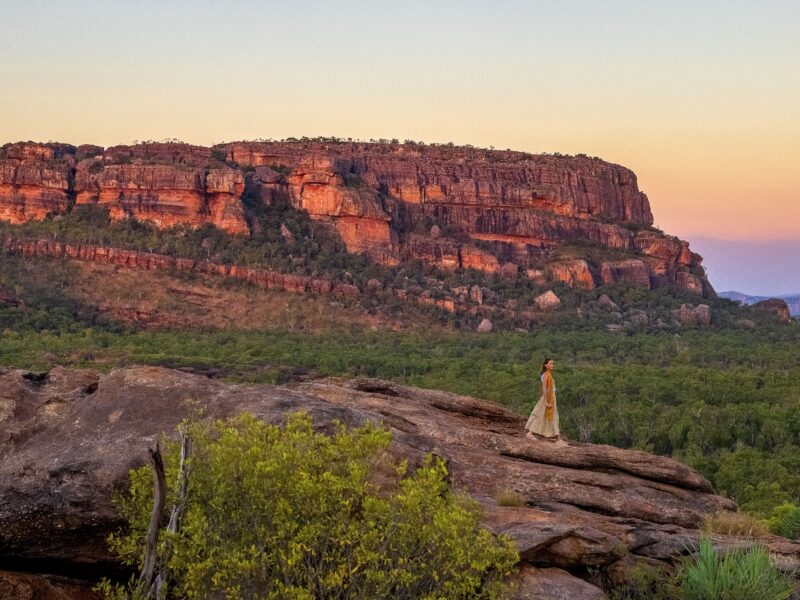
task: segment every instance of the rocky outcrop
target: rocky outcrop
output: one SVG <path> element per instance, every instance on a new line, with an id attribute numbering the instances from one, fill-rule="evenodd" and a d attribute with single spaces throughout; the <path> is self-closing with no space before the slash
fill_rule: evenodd
<path id="1" fill-rule="evenodd" d="M 604 261 L 600 266 L 600 278 L 604 284 L 609 284 L 617 282 L 623 282 L 638 285 L 648 289 L 651 287 L 649 273 L 643 261 L 638 259 L 627 259 L 615 261 Z"/>
<path id="2" fill-rule="evenodd" d="M 244 177 L 240 171 L 226 167 L 213 169 L 173 164 L 106 164 L 102 161 L 90 159 L 79 163 L 76 170 L 75 187 L 77 204 L 97 204 L 108 207 L 112 220 L 131 218 L 151 222 L 162 229 L 178 225 L 197 227 L 209 222 L 233 234 L 249 234 L 241 199 L 244 188 Z"/>
<path id="3" fill-rule="evenodd" d="M 88 244 L 69 244 L 60 242 L 43 240 L 19 240 L 8 238 L 3 240 L 0 248 L 6 252 L 26 256 L 44 256 L 113 264 L 123 267 L 153 270 L 193 271 L 244 280 L 254 285 L 269 289 L 282 289 L 290 292 L 324 294 L 355 300 L 360 294 L 359 288 L 353 285 L 332 281 L 328 279 L 228 264 L 173 257 L 159 254 Z"/>
<path id="4" fill-rule="evenodd" d="M 789 306 L 785 300 L 776 298 L 772 298 L 754 303 L 752 306 L 753 309 L 770 313 L 776 317 L 781 323 L 790 323 L 792 319 Z"/>
<path id="5" fill-rule="evenodd" d="M 532 595 L 539 581 L 559 581 L 559 587 L 597 592 L 572 576 L 587 576 L 589 567 L 600 572 L 619 572 L 621 559 L 628 556 L 660 564 L 669 563 L 696 546 L 703 517 L 718 511 L 735 509 L 733 502 L 715 495 L 706 479 L 671 459 L 604 446 L 578 443 L 557 447 L 548 442 L 527 440 L 522 433 L 525 419 L 494 403 L 449 393 L 417 389 L 377 380 L 324 380 L 286 386 L 224 384 L 202 377 L 156 367 L 119 368 L 104 376 L 91 371 L 55 368 L 45 375 L 18 371 L 0 371 L 0 446 L 4 459 L 0 463 L 0 559 L 32 570 L 53 569 L 88 578 L 119 568 L 106 549 L 105 536 L 121 524 L 111 501 L 112 490 L 125 486 L 128 469 L 145 463 L 146 448 L 186 416 L 225 417 L 247 410 L 267 422 L 281 422 L 289 411 L 307 410 L 318 428 L 330 431 L 333 419 L 352 425 L 380 421 L 392 431 L 391 455 L 418 466 L 429 451 L 447 459 L 455 488 L 473 497 L 482 505 L 484 525 L 514 537 L 525 565 L 520 577 Z M 776 560 L 786 567 L 800 566 L 800 543 L 770 536 L 764 540 Z M 719 547 L 730 547 L 750 543 L 718 534 L 712 538 Z M 501 505 L 496 498 L 506 491 L 521 499 L 515 506 Z"/>
<path id="6" fill-rule="evenodd" d="M 702 258 L 690 251 L 687 243 L 652 229 L 653 218 L 647 197 L 638 188 L 636 176 L 626 168 L 596 159 L 411 144 L 380 144 L 299 141 L 231 143 L 209 148 L 177 143 L 149 143 L 108 148 L 51 144 L 19 144 L 3 147 L 0 157 L 0 219 L 17 223 L 69 211 L 72 202 L 107 206 L 113 219 L 133 218 L 152 222 L 160 227 L 215 225 L 237 235 L 249 233 L 242 195 L 267 204 L 284 199 L 335 226 L 350 252 L 363 253 L 384 264 L 395 265 L 402 259 L 420 259 L 446 269 L 473 268 L 491 273 L 515 275 L 517 271 L 536 272 L 549 279 L 584 288 L 622 281 L 653 287 L 670 284 L 705 295 L 714 295 L 700 267 Z M 630 254 L 637 265 L 613 264 L 602 258 L 585 259 L 567 254 L 543 270 L 536 265 L 555 260 L 554 251 L 573 244 L 587 246 Z"/>
<path id="7" fill-rule="evenodd" d="M 550 263 L 547 267 L 547 273 L 550 279 L 564 283 L 570 287 L 586 289 L 592 289 L 596 287 L 594 276 L 587 261 L 583 259 L 578 259 L 569 261 L 561 261 Z M 535 279 L 538 273 L 531 277 Z"/>
<path id="8" fill-rule="evenodd" d="M 548 290 L 535 298 L 534 303 L 539 310 L 549 310 L 557 307 L 561 302 L 557 295 L 552 290 Z"/>
<path id="9" fill-rule="evenodd" d="M 65 214 L 73 204 L 100 204 L 108 207 L 112 220 L 132 218 L 153 223 L 159 227 L 185 226 L 196 227 L 211 223 L 233 234 L 248 234 L 241 197 L 244 190 L 244 174 L 222 163 L 212 166 L 212 149 L 182 144 L 147 144 L 113 147 L 104 152 L 101 147 L 51 144 L 20 143 L 6 147 L 0 159 L 0 219 L 15 223 L 44 218 L 48 214 Z"/>
<path id="10" fill-rule="evenodd" d="M 32 219 L 43 219 L 48 213 L 63 214 L 68 210 L 70 205 L 71 179 L 74 172 L 74 147 L 68 145 L 23 143 L 6 146 L 4 156 L 0 154 L 0 220 L 16 223 L 22 223 Z"/>
<path id="11" fill-rule="evenodd" d="M 697 325 L 706 326 L 710 324 L 712 319 L 711 311 L 708 305 L 703 304 L 696 306 L 683 304 L 677 309 L 672 312 L 673 317 L 679 324 L 690 325 L 694 324 Z"/>

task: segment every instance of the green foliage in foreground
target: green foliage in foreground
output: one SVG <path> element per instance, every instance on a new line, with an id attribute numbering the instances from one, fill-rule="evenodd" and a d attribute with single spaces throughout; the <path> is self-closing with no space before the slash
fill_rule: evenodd
<path id="1" fill-rule="evenodd" d="M 767 550 L 759 546 L 722 553 L 716 551 L 708 539 L 700 539 L 699 552 L 683 559 L 676 572 L 671 572 L 665 567 L 652 567 L 642 563 L 633 568 L 627 581 L 609 592 L 609 600 L 787 600 L 794 590 L 791 578 L 777 569 L 771 562 Z"/>
<path id="2" fill-rule="evenodd" d="M 741 600 L 748 599 L 771 600 L 785 600 L 791 597 L 794 588 L 790 579 L 779 571 L 770 561 L 768 552 L 762 548 L 737 549 L 725 554 L 718 553 L 707 539 L 702 539 L 697 559 L 684 566 L 679 576 L 681 598 L 685 600 Z"/>
<path id="3" fill-rule="evenodd" d="M 384 453 L 390 439 L 388 432 L 370 425 L 350 430 L 341 425 L 331 437 L 316 433 L 307 414 L 294 414 L 284 427 L 268 425 L 247 414 L 232 421 L 196 424 L 188 427 L 194 448 L 190 464 L 189 498 L 183 528 L 172 538 L 173 550 L 167 557 L 163 538 L 160 558 L 175 580 L 170 591 L 175 598 L 308 599 L 337 598 L 498 598 L 502 592 L 504 578 L 519 558 L 512 540 L 496 537 L 480 528 L 477 504 L 450 491 L 443 462 L 432 460 L 402 479 L 405 466 L 387 465 Z M 140 565 L 153 494 L 150 469 L 145 466 L 132 472 L 130 493 L 117 501 L 131 529 L 112 537 L 111 546 L 130 565 Z M 165 458 L 168 483 L 176 480 L 179 448 L 169 443 Z M 107 598 L 129 598 L 126 589 L 106 582 L 101 586 Z M 390 481 L 381 489 L 374 483 L 379 472 Z"/>

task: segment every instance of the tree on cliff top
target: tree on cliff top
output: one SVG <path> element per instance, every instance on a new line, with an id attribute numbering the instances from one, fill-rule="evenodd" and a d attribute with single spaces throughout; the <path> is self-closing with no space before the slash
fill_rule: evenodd
<path id="1" fill-rule="evenodd" d="M 384 452 L 391 438 L 388 432 L 371 424 L 351 430 L 339 424 L 331 437 L 316 433 L 307 414 L 294 414 L 284 427 L 268 425 L 247 414 L 230 422 L 196 423 L 188 428 L 195 454 L 189 459 L 190 479 L 183 523 L 177 534 L 161 534 L 158 559 L 171 575 L 170 597 L 259 599 L 264 598 L 498 598 L 503 591 L 503 578 L 519 559 L 512 540 L 481 530 L 476 503 L 450 491 L 445 464 L 433 458 L 404 478 L 405 465 L 387 464 Z M 129 566 L 141 566 L 154 493 L 148 466 L 132 471 L 130 493 L 116 500 L 130 528 L 111 537 L 111 546 Z M 176 443 L 168 443 L 165 458 L 167 481 L 174 481 L 179 471 L 179 451 Z M 132 598 L 133 582 L 126 589 L 104 581 L 102 589 L 107 598 Z M 167 505 L 176 501 L 177 490 L 167 493 Z"/>

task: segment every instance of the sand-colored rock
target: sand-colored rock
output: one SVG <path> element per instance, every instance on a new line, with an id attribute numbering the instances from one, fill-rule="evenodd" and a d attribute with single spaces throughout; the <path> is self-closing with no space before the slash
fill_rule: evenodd
<path id="1" fill-rule="evenodd" d="M 556 308 L 562 302 L 552 290 L 547 290 L 547 291 L 538 296 L 534 299 L 534 303 L 539 310 L 548 310 Z"/>
<path id="2" fill-rule="evenodd" d="M 491 321 L 487 318 L 483 318 L 477 327 L 477 331 L 481 333 L 487 333 L 492 331 L 493 325 Z"/>
<path id="3" fill-rule="evenodd" d="M 672 312 L 673 318 L 682 324 L 695 324 L 705 326 L 710 325 L 712 317 L 709 305 L 702 304 L 695 307 L 690 305 L 683 304 L 677 309 Z"/>

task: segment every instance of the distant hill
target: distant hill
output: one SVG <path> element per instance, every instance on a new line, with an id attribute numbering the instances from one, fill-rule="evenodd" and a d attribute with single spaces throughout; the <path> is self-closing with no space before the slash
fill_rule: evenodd
<path id="1" fill-rule="evenodd" d="M 721 297 L 740 302 L 744 305 L 748 305 L 765 300 L 772 296 L 758 296 L 750 295 L 735 291 L 726 291 L 718 293 Z M 800 316 L 800 293 L 791 294 L 778 296 L 773 296 L 784 300 L 789 307 L 791 316 Z"/>

